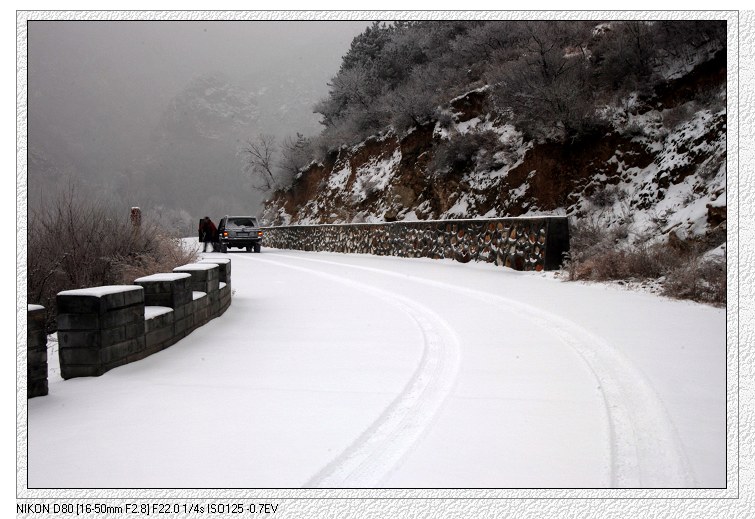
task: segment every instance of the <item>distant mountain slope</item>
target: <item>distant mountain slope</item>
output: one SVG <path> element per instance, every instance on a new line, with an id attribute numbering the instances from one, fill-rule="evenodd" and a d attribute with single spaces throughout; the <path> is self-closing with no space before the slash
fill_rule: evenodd
<path id="1" fill-rule="evenodd" d="M 256 95 L 233 84 L 223 74 L 205 74 L 196 78 L 171 100 L 161 119 L 157 129 L 157 134 L 167 139 L 183 134 L 186 138 L 197 137 L 214 140 L 224 137 L 244 134 L 259 121 L 259 110 Z"/>
<path id="2" fill-rule="evenodd" d="M 261 127 L 257 96 L 233 83 L 222 74 L 206 74 L 196 78 L 169 102 L 151 136 L 148 152 L 135 168 L 140 172 L 132 176 L 141 183 L 141 189 L 148 201 L 151 193 L 155 204 L 162 204 L 167 211 L 186 210 L 197 218 L 208 214 L 214 219 L 231 212 L 250 212 L 259 202 L 260 195 L 252 190 L 243 172 L 238 150 L 244 139 L 259 132 Z"/>

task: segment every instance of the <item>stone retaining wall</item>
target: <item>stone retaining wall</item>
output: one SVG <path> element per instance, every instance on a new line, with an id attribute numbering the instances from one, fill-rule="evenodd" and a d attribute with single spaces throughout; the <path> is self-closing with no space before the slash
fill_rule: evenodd
<path id="1" fill-rule="evenodd" d="M 171 346 L 194 330 L 220 315 L 231 305 L 230 259 L 217 259 L 177 267 L 173 273 L 156 274 L 136 279 L 133 285 L 108 286 L 66 291 L 57 294 L 59 355 L 61 375 L 64 379 L 86 376 L 98 376 L 115 367 L 138 360 Z M 32 309 L 29 313 L 29 375 L 30 397 L 32 381 L 40 381 L 41 357 L 36 353 L 32 353 Z M 45 356 L 44 369 L 44 390 L 47 394 L 46 338 L 42 329 Z M 36 376 L 32 380 L 32 360 Z"/>
<path id="2" fill-rule="evenodd" d="M 373 224 L 313 225 L 269 227 L 264 229 L 265 233 L 264 244 L 269 247 L 284 249 L 357 253 L 406 257 L 450 258 L 461 262 L 476 261 L 489 262 L 519 270 L 553 270 L 560 267 L 565 253 L 569 250 L 568 223 L 566 217 L 534 217 L 472 220 L 415 221 Z"/>

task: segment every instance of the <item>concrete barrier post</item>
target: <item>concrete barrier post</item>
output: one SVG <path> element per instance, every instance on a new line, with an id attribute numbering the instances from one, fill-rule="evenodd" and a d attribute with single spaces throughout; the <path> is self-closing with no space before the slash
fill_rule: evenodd
<path id="1" fill-rule="evenodd" d="M 175 337 L 174 309 L 162 306 L 145 306 L 145 346 L 144 357 L 162 350 L 174 344 L 177 340 Z"/>
<path id="2" fill-rule="evenodd" d="M 47 347 L 47 337 L 45 331 L 45 308 L 38 305 L 28 305 L 27 310 L 27 398 L 48 395 L 48 370 Z"/>
<path id="3" fill-rule="evenodd" d="M 146 306 L 160 306 L 172 308 L 174 309 L 183 305 L 188 304 L 191 300 L 191 278 L 190 274 L 184 273 L 161 273 L 135 279 L 134 283 L 142 287 L 144 291 L 144 301 Z"/>
<path id="4" fill-rule="evenodd" d="M 194 263 L 177 267 L 173 269 L 173 273 L 188 273 L 191 277 L 190 282 L 191 290 L 208 293 L 219 290 L 219 267 L 217 263 Z"/>
<path id="5" fill-rule="evenodd" d="M 211 259 L 207 258 L 199 261 L 198 264 L 215 264 L 219 266 L 218 275 L 219 282 L 225 283 L 230 286 L 231 282 L 231 259 L 227 258 L 213 258 Z"/>
<path id="6" fill-rule="evenodd" d="M 57 296 L 59 353 L 61 376 L 65 379 L 83 376 L 99 376 L 113 368 L 127 363 L 141 356 L 145 348 L 144 325 L 144 289 L 139 285 L 119 285 L 90 288 L 60 292 Z"/>
<path id="7" fill-rule="evenodd" d="M 230 306 L 231 292 L 231 260 L 227 258 L 214 258 L 212 259 L 204 259 L 199 261 L 200 264 L 214 264 L 218 265 L 219 271 L 219 289 L 216 295 L 210 293 L 210 313 L 214 316 L 219 316 Z"/>
<path id="8" fill-rule="evenodd" d="M 219 268 L 217 264 L 213 263 L 195 263 L 174 268 L 174 273 L 187 273 L 191 275 L 191 279 L 190 283 L 193 294 L 193 322 L 191 331 L 204 324 L 212 317 L 210 314 L 210 300 L 218 296 L 219 284 Z"/>
<path id="9" fill-rule="evenodd" d="M 150 354 L 170 346 L 189 332 L 193 323 L 191 276 L 187 273 L 160 273 L 135 279 L 134 283 L 144 288 L 145 297 L 145 334 L 147 353 Z"/>

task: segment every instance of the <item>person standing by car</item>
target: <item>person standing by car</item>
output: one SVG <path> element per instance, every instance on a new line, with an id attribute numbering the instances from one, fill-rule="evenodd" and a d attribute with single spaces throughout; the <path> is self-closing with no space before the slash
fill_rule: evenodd
<path id="1" fill-rule="evenodd" d="M 215 225 L 209 217 L 210 216 L 205 216 L 200 222 L 198 232 L 200 242 L 204 242 L 203 252 L 207 252 L 207 247 L 209 243 L 212 251 L 213 249 L 213 244 L 217 239 L 217 229 Z"/>

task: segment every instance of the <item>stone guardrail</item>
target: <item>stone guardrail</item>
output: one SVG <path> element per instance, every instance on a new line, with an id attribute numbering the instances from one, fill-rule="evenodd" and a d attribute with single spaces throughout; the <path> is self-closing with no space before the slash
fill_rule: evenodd
<path id="1" fill-rule="evenodd" d="M 462 262 L 476 261 L 493 263 L 519 270 L 553 270 L 559 268 L 569 247 L 568 221 L 566 217 L 532 217 L 471 220 L 418 221 L 368 224 L 336 224 L 280 226 L 265 228 L 265 245 L 272 248 L 350 253 L 360 253 L 404 257 L 425 257 L 437 259 L 449 258 Z"/>
<path id="2" fill-rule="evenodd" d="M 231 305 L 231 259 L 209 259 L 175 268 L 172 273 L 160 273 L 136 279 L 133 284 L 87 288 L 60 292 L 56 297 L 60 372 L 63 379 L 87 376 L 98 376 L 118 366 L 139 360 L 171 346 L 196 329 L 222 314 Z M 44 307 L 28 305 L 28 372 L 27 393 L 29 398 L 47 394 L 47 353 L 44 329 Z"/>
<path id="3" fill-rule="evenodd" d="M 37 305 L 27 305 L 27 394 L 28 398 L 39 396 L 43 396 L 48 394 L 48 380 L 47 375 L 48 371 L 47 358 L 47 337 L 45 331 L 45 307 Z"/>

